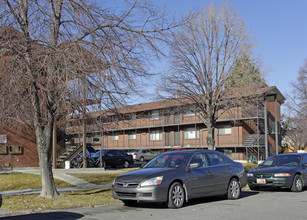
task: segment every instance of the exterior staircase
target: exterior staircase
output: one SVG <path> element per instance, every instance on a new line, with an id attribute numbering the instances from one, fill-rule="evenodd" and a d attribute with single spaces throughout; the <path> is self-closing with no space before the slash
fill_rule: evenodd
<path id="1" fill-rule="evenodd" d="M 73 146 L 72 146 L 58 157 L 56 161 L 57 165 L 57 168 L 63 168 L 64 166 L 65 161 L 71 161 L 73 159 L 83 150 L 82 145 L 75 145 Z"/>
<path id="2" fill-rule="evenodd" d="M 246 140 L 243 145 L 248 149 L 249 160 L 251 163 L 255 163 L 260 160 L 264 160 L 265 158 L 265 139 L 264 134 L 251 134 Z M 276 154 L 272 147 L 272 146 L 269 145 L 268 148 L 268 155 L 269 157 L 274 155 Z"/>

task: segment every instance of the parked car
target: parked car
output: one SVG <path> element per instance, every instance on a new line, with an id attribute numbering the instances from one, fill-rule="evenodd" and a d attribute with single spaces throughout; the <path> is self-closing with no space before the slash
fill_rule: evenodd
<path id="1" fill-rule="evenodd" d="M 87 163 L 87 167 L 93 167 L 95 166 L 93 158 L 93 156 L 96 152 L 96 151 L 93 147 L 87 146 L 86 149 L 86 153 L 87 157 L 86 159 Z M 75 156 L 76 157 L 72 160 L 71 161 L 71 167 L 74 168 L 82 168 L 83 166 L 83 152 L 82 152 Z"/>
<path id="2" fill-rule="evenodd" d="M 114 167 L 119 165 L 124 167 L 127 168 L 131 165 L 135 163 L 134 162 L 132 155 L 128 155 L 125 151 L 121 150 L 113 149 L 107 149 L 103 150 L 100 150 L 95 153 L 92 157 L 95 161 L 95 166 L 97 167 L 101 167 L 100 164 L 100 154 L 103 164 L 102 162 L 102 167 L 108 165 Z"/>
<path id="3" fill-rule="evenodd" d="M 127 153 L 132 155 L 134 160 L 143 162 L 144 161 L 148 161 L 154 158 L 157 154 L 151 150 L 149 149 L 140 149 L 138 150 L 134 150 L 133 152 Z"/>
<path id="4" fill-rule="evenodd" d="M 248 184 L 251 190 L 257 190 L 261 188 L 267 187 L 288 188 L 295 192 L 300 192 L 307 183 L 307 154 L 301 153 L 291 153 L 289 154 L 282 154 L 270 157 L 262 163 L 255 169 L 249 171 L 247 175 L 248 179 Z"/>
<path id="5" fill-rule="evenodd" d="M 127 205 L 135 204 L 138 201 L 163 202 L 167 202 L 169 208 L 178 208 L 182 207 L 184 203 L 190 199 L 200 197 L 223 194 L 229 199 L 238 199 L 242 188 L 247 184 L 246 175 L 243 165 L 233 161 L 223 154 L 216 151 L 202 150 L 188 150 L 184 151 L 174 151 L 161 154 L 157 156 L 149 162 L 141 169 L 129 172 L 121 175 L 115 179 L 112 185 L 112 197 L 120 200 Z"/>

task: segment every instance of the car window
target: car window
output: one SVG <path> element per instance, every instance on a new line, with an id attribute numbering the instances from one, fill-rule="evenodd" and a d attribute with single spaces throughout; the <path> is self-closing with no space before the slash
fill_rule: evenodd
<path id="1" fill-rule="evenodd" d="M 303 158 L 303 162 L 301 163 L 306 164 L 307 164 L 307 155 L 304 155 Z"/>
<path id="2" fill-rule="evenodd" d="M 298 166 L 300 163 L 301 156 L 299 155 L 278 155 L 269 158 L 260 165 L 263 166 Z"/>
<path id="3" fill-rule="evenodd" d="M 206 167 L 208 166 L 208 162 L 206 157 L 204 153 L 199 153 L 195 154 L 192 158 L 190 162 L 190 164 L 194 163 L 198 163 L 201 165 L 198 167 Z"/>
<path id="4" fill-rule="evenodd" d="M 156 157 L 144 166 L 144 168 L 177 168 L 182 167 L 184 163 L 189 155 L 190 154 L 182 153 L 175 153 L 177 154 L 171 153 L 163 153 L 165 154 L 160 154 L 160 155 Z"/>
<path id="5" fill-rule="evenodd" d="M 112 150 L 108 152 L 107 155 L 108 156 L 115 156 L 115 152 Z"/>
<path id="6" fill-rule="evenodd" d="M 116 156 L 124 156 L 124 155 L 123 151 L 117 150 L 118 151 L 114 151 L 116 152 Z"/>
<path id="7" fill-rule="evenodd" d="M 210 163 L 211 166 L 224 165 L 225 163 L 223 158 L 221 154 L 220 156 L 218 153 L 211 152 L 207 152 L 207 155 L 209 159 Z"/>

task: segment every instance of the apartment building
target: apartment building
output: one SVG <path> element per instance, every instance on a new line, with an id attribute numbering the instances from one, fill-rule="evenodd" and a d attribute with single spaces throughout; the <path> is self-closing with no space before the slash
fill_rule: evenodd
<path id="1" fill-rule="evenodd" d="M 86 144 L 92 146 L 96 149 L 109 149 L 107 148 L 129 150 L 141 148 L 151 149 L 160 152 L 180 148 L 187 149 L 208 148 L 207 141 L 208 131 L 200 116 L 195 106 L 192 102 L 183 103 L 182 100 L 172 99 L 129 106 L 118 109 L 116 113 L 111 111 L 103 111 L 88 114 L 92 121 L 87 121 L 86 130 Z M 241 105 L 223 106 L 218 112 L 219 116 L 215 127 L 215 148 L 236 160 L 262 160 L 281 151 L 280 124 L 281 119 L 280 114 L 280 106 L 284 102 L 285 98 L 276 87 L 264 87 L 250 92 L 245 96 L 250 96 L 250 100 L 253 100 L 253 111 L 247 111 Z M 70 120 L 65 131 L 75 137 L 67 143 L 68 147 L 75 145 L 81 144 L 83 140 L 82 130 L 79 123 Z"/>

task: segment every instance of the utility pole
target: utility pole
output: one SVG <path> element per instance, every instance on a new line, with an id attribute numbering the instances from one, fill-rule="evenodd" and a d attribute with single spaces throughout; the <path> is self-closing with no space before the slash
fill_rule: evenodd
<path id="1" fill-rule="evenodd" d="M 86 113 L 86 80 L 86 76 L 85 74 L 82 80 L 82 91 L 83 89 L 82 95 L 83 93 L 82 102 L 82 122 L 83 132 L 82 130 L 83 136 L 83 168 L 87 168 L 87 162 L 86 145 L 86 121 L 85 123 L 86 117 L 85 119 Z"/>

